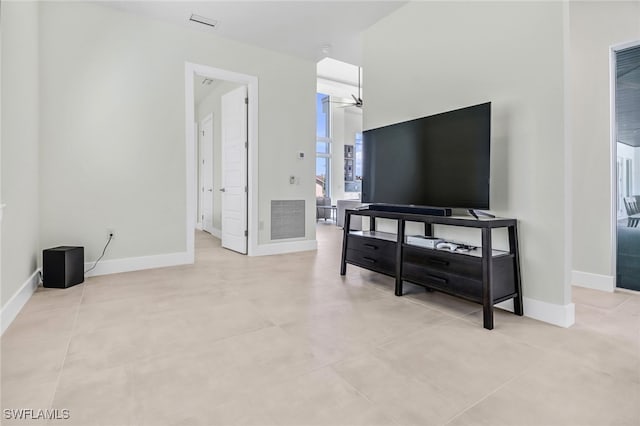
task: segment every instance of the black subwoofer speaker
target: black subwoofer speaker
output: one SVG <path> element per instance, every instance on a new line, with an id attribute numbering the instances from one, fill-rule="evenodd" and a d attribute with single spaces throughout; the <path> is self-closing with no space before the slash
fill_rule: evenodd
<path id="1" fill-rule="evenodd" d="M 61 246 L 43 250 L 43 286 L 49 288 L 66 288 L 84 282 L 84 247 L 66 246 Z"/>

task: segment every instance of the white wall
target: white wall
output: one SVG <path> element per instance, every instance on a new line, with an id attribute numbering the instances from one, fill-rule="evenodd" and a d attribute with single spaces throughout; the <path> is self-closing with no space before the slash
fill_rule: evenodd
<path id="1" fill-rule="evenodd" d="M 220 190 L 222 181 L 221 168 L 221 96 L 240 86 L 231 82 L 225 82 L 218 86 L 199 103 L 196 107 L 196 116 L 199 124 L 208 114 L 213 114 L 213 225 L 215 229 L 221 230 L 221 194 Z"/>
<path id="2" fill-rule="evenodd" d="M 407 5 L 372 26 L 364 35 L 364 77 L 367 84 L 364 130 L 487 101 L 492 101 L 491 211 L 501 216 L 518 218 L 519 224 L 524 297 L 548 305 L 560 305 L 559 310 L 570 303 L 567 275 L 568 267 L 565 252 L 565 227 L 564 152 L 563 7 L 560 2 L 521 3 L 517 2 L 488 3 L 470 2 L 415 2 Z"/>
<path id="3" fill-rule="evenodd" d="M 186 251 L 185 221 L 185 61 L 259 77 L 259 218 L 264 226 L 259 232 L 259 244 L 270 243 L 270 203 L 272 199 L 304 199 L 306 203 L 307 240 L 315 240 L 314 164 L 310 155 L 304 162 L 296 159 L 296 151 L 314 152 L 315 63 L 217 37 L 212 34 L 124 13 L 98 4 L 67 2 L 48 2 L 41 5 L 42 160 L 41 168 L 42 244 L 84 244 L 87 260 L 96 259 L 104 243 L 106 227 L 116 228 L 117 236 L 105 258 L 124 258 Z M 288 178 L 292 174 L 299 176 L 299 185 L 288 185 Z"/>
<path id="4" fill-rule="evenodd" d="M 1 87 L 2 99 L 1 112 L 1 192 L 2 196 L 1 203 L 6 203 L 2 221 L 1 241 L 2 246 L 0 299 L 2 308 L 6 308 L 7 303 L 37 269 L 40 249 L 39 238 L 39 209 L 38 160 L 39 121 L 38 100 L 39 85 L 38 72 L 38 4 L 34 2 L 20 3 L 2 1 L 1 6 L 2 54 Z"/>
<path id="5" fill-rule="evenodd" d="M 579 273 L 595 274 L 611 281 L 614 275 L 612 259 L 613 246 L 612 225 L 612 170 L 610 127 L 610 71 L 609 54 L 611 46 L 640 39 L 640 2 L 570 2 L 570 73 L 569 98 L 570 112 L 569 121 L 573 158 L 573 212 L 573 269 Z"/>

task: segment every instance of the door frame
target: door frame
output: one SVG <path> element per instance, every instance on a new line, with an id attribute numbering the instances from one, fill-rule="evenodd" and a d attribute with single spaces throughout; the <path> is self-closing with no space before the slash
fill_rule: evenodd
<path id="1" fill-rule="evenodd" d="M 618 193 L 617 170 L 616 109 L 616 101 L 615 90 L 617 77 L 616 68 L 616 56 L 617 52 L 631 48 L 640 47 L 640 39 L 611 46 L 609 51 L 610 75 L 610 151 L 611 155 L 610 168 L 611 196 L 610 204 L 611 224 L 611 241 L 612 253 L 611 260 L 613 280 L 613 287 L 609 291 L 620 290 L 626 290 L 618 288 L 617 275 L 617 201 Z"/>
<path id="2" fill-rule="evenodd" d="M 247 255 L 252 256 L 257 254 L 258 240 L 258 78 L 254 76 L 189 62 L 185 62 L 185 130 L 186 174 L 186 246 L 189 259 L 193 262 L 195 258 L 195 240 L 194 231 L 196 227 L 197 205 L 197 193 L 198 181 L 196 164 L 198 160 L 196 149 L 195 109 L 194 83 L 195 75 L 247 85 L 248 103 L 248 136 L 247 169 L 248 173 L 247 226 L 248 231 L 247 244 Z"/>

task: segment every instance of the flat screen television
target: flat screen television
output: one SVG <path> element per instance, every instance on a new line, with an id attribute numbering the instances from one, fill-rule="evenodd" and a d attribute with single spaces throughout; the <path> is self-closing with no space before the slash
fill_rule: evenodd
<path id="1" fill-rule="evenodd" d="M 477 209 L 489 209 L 491 104 L 490 102 L 368 130 L 363 132 L 363 162 L 362 203 Z"/>

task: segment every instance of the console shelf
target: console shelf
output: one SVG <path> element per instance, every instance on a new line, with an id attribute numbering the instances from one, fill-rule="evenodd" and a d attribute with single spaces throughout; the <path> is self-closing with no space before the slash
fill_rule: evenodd
<path id="1" fill-rule="evenodd" d="M 395 277 L 395 296 L 403 296 L 403 281 L 405 281 L 466 299 L 483 305 L 483 323 L 485 328 L 493 329 L 493 305 L 511 298 L 514 302 L 514 314 L 522 316 L 523 312 L 516 219 L 494 218 L 475 219 L 464 217 L 448 217 L 369 210 L 346 210 L 340 275 L 345 275 L 347 263 Z M 432 249 L 405 243 L 405 232 L 406 222 L 421 222 L 425 224 L 425 236 L 432 236 L 432 224 L 439 224 L 482 229 L 482 248 L 463 253 Z M 495 228 L 507 228 L 509 237 L 509 251 L 492 250 L 491 230 Z M 366 216 L 370 217 L 370 231 L 349 231 L 352 215 Z M 376 217 L 397 220 L 397 234 L 376 231 Z"/>

